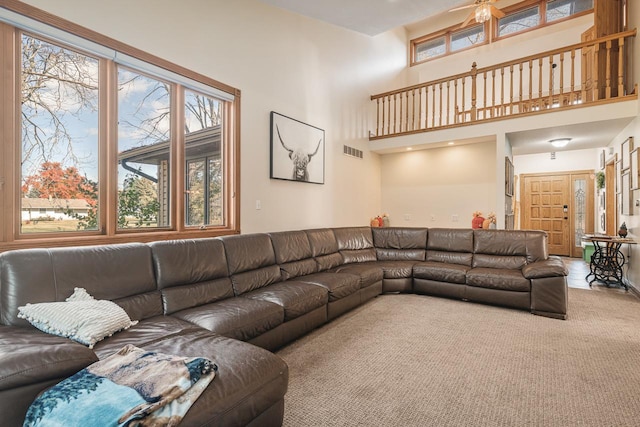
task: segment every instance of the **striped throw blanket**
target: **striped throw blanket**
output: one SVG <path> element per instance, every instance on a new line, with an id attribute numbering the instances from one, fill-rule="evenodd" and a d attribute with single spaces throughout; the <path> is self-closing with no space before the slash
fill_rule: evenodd
<path id="1" fill-rule="evenodd" d="M 39 395 L 29 409 L 23 426 L 175 426 L 180 422 L 191 406 L 214 378 L 217 366 L 208 359 L 180 357 L 142 350 L 132 345 L 127 345 L 116 353 L 82 370 Z"/>

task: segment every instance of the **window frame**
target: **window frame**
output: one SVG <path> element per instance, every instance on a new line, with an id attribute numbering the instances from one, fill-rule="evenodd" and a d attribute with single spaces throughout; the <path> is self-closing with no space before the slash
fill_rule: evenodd
<path id="1" fill-rule="evenodd" d="M 489 39 L 493 42 L 520 35 L 552 25 L 583 16 L 594 12 L 593 8 L 559 19 L 553 21 L 547 22 L 546 17 L 546 12 L 547 0 L 526 0 L 502 9 L 506 16 L 537 5 L 539 6 L 540 24 L 536 26 L 516 32 L 511 33 L 498 37 L 498 20 L 494 17 L 482 24 L 475 25 L 484 25 L 485 38 L 484 42 L 472 45 L 464 49 L 453 51 L 450 49 L 452 34 L 464 28 L 460 28 L 461 23 L 449 27 L 439 31 L 415 38 L 409 41 L 410 66 L 414 66 L 469 50 L 489 43 Z M 445 37 L 446 53 L 419 61 L 416 60 L 417 45 L 443 36 Z M 465 29 L 472 25 L 468 25 Z"/>
<path id="2" fill-rule="evenodd" d="M 111 38 L 15 0 L 3 1 L 2 9 L 51 28 L 53 32 L 63 32 L 117 52 L 129 58 L 184 78 L 172 82 L 171 111 L 170 150 L 170 226 L 166 228 L 118 229 L 117 224 L 117 107 L 117 96 L 109 95 L 117 85 L 117 67 L 122 66 L 161 80 L 168 80 L 162 75 L 155 75 L 137 67 L 111 58 L 105 58 L 98 52 L 58 40 L 54 36 L 44 35 L 11 20 L 0 17 L 0 43 L 5 53 L 0 60 L 0 135 L 3 141 L 15 141 L 1 146 L 2 159 L 0 167 L 0 251 L 23 248 L 152 241 L 183 238 L 210 237 L 240 233 L 240 128 L 241 94 L 240 90 Z M 21 99 L 20 78 L 21 37 L 22 33 L 95 57 L 99 57 L 99 78 L 98 199 L 99 209 L 98 230 L 45 233 L 24 233 L 20 232 L 21 216 L 21 133 L 19 100 Z M 181 109 L 177 108 L 184 100 L 183 90 L 202 92 L 202 88 L 212 88 L 205 94 L 224 93 L 229 97 L 223 100 L 222 146 L 223 168 L 223 200 L 224 224 L 200 227 L 186 227 L 184 221 L 184 187 L 185 179 L 183 118 L 179 117 Z"/>

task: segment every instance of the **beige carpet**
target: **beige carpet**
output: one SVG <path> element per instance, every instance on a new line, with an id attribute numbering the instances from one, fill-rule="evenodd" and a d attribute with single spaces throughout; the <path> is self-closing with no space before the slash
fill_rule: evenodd
<path id="1" fill-rule="evenodd" d="M 290 385 L 285 401 L 285 426 L 640 426 L 640 301 L 630 294 L 616 294 L 570 288 L 569 320 L 563 321 L 532 315 L 527 312 L 431 297 L 412 295 L 381 296 L 304 337 L 278 352 L 290 367 Z"/>

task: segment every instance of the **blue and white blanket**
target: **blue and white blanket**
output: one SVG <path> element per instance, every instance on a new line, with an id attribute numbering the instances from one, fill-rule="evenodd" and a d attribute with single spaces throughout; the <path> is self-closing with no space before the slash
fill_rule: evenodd
<path id="1" fill-rule="evenodd" d="M 191 406 L 214 378 L 218 367 L 206 358 L 187 358 L 146 351 L 128 344 L 115 354 L 93 364 L 42 393 L 30 406 L 23 426 L 175 426 L 180 422 Z"/>

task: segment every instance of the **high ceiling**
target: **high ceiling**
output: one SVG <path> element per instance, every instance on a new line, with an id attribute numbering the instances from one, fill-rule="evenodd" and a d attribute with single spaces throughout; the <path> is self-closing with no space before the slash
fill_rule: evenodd
<path id="1" fill-rule="evenodd" d="M 309 17 L 353 30 L 371 36 L 439 14 L 457 6 L 469 4 L 474 0 L 319 0 L 259 0 L 265 3 Z"/>
<path id="2" fill-rule="evenodd" d="M 342 27 L 371 36 L 402 26 L 407 26 L 459 6 L 472 4 L 474 0 L 259 0 L 262 2 L 295 13 Z M 577 125 L 559 126 L 509 133 L 508 137 L 516 155 L 554 151 L 547 142 L 551 139 L 561 137 L 572 137 L 571 145 L 557 151 L 592 148 L 605 146 L 630 122 L 630 118 L 623 119 L 607 120 Z M 517 0 L 503 0 L 498 7 L 503 7 L 517 2 Z"/>

